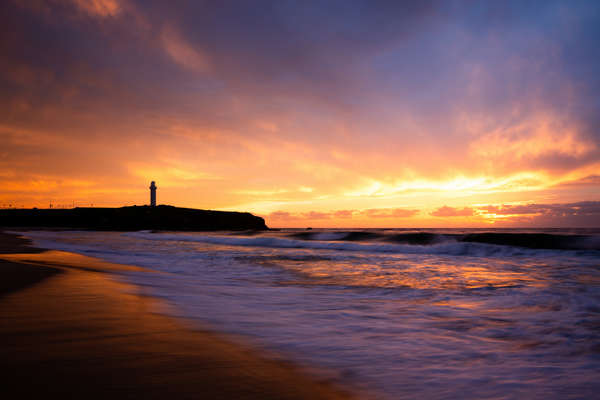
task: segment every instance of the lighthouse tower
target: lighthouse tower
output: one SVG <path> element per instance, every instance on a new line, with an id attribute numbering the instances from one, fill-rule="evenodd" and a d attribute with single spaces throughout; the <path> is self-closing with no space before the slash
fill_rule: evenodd
<path id="1" fill-rule="evenodd" d="M 155 181 L 152 181 L 151 184 L 150 188 L 151 194 L 151 203 L 150 205 L 154 207 L 155 205 L 156 207 L 156 192 L 157 186 L 155 185 Z"/>

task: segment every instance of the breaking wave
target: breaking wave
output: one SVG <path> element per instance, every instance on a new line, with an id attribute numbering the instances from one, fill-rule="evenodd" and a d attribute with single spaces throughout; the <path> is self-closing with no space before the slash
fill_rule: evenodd
<path id="1" fill-rule="evenodd" d="M 298 239 L 320 241 L 381 241 L 412 245 L 432 245 L 444 243 L 475 243 L 522 247 L 536 249 L 563 250 L 600 250 L 600 235 L 572 235 L 541 233 L 507 233 L 491 232 L 460 234 L 446 234 L 423 232 L 386 235 L 381 233 L 363 232 L 301 232 L 291 235 Z"/>
<path id="2" fill-rule="evenodd" d="M 536 235 L 527 242 L 530 246 L 519 246 L 510 243 L 517 243 L 527 234 L 518 234 L 516 238 L 507 238 L 500 234 L 450 235 L 420 234 L 394 235 L 381 241 L 382 235 L 378 235 L 380 240 L 376 242 L 364 242 L 366 236 L 372 239 L 374 235 L 363 235 L 363 242 L 353 241 L 354 233 L 314 233 L 298 235 L 294 235 L 295 239 L 268 237 L 249 237 L 159 233 L 139 232 L 131 232 L 124 235 L 140 239 L 166 241 L 199 242 L 224 245 L 281 248 L 294 248 L 328 250 L 385 253 L 414 254 L 442 254 L 486 257 L 495 256 L 552 256 L 564 253 L 554 248 L 535 247 L 535 244 L 544 239 L 541 235 Z M 568 250 L 576 250 L 577 255 L 600 256 L 598 241 L 599 237 L 590 237 L 597 240 L 592 240 L 588 237 L 580 237 L 569 239 L 563 236 L 563 243 L 570 243 L 574 245 Z"/>

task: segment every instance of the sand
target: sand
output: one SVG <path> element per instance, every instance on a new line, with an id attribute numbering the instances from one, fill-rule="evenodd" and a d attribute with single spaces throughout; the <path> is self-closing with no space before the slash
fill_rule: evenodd
<path id="1" fill-rule="evenodd" d="M 7 399 L 56 397 L 74 399 L 156 399 L 342 399 L 350 397 L 329 383 L 310 379 L 304 371 L 289 364 L 269 359 L 253 350 L 246 349 L 210 332 L 188 330 L 178 321 L 151 312 L 157 300 L 136 294 L 136 288 L 110 279 L 106 270 L 135 269 L 139 268 L 106 263 L 86 257 L 28 247 L 26 239 L 0 232 L 0 370 L 2 385 L 2 397 Z"/>

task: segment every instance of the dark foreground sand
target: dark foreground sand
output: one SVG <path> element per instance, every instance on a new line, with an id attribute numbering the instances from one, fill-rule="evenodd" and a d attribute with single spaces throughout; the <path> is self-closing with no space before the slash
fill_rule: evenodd
<path id="1" fill-rule="evenodd" d="M 5 399 L 36 398 L 103 399 L 181 399 L 186 398 L 209 399 L 340 399 L 349 397 L 329 385 L 309 379 L 298 369 L 286 364 L 264 358 L 254 352 L 232 344 L 211 333 L 192 331 L 184 328 L 176 321 L 150 312 L 153 299 L 136 295 L 132 287 L 108 279 L 104 269 L 138 268 L 104 263 L 100 267 L 90 258 L 26 247 L 27 240 L 0 231 L 0 396 Z M 23 262 L 6 261 L 19 259 Z"/>

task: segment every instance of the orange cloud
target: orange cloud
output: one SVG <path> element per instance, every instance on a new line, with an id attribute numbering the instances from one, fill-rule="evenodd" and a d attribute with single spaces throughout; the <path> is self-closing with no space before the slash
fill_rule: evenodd
<path id="1" fill-rule="evenodd" d="M 122 5 L 123 1 L 115 0 L 70 0 L 75 4 L 82 10 L 90 14 L 91 15 L 95 15 L 103 17 L 107 17 L 109 16 L 114 17 L 122 11 Z"/>
<path id="2" fill-rule="evenodd" d="M 429 214 L 436 217 L 444 217 L 473 216 L 476 211 L 469 207 L 465 207 L 462 209 L 455 208 L 453 207 L 443 206 Z"/>
<path id="3" fill-rule="evenodd" d="M 399 218 L 410 218 L 420 213 L 420 211 L 415 209 L 404 209 L 397 208 L 393 209 L 376 209 L 354 210 L 341 210 L 326 212 L 321 212 L 313 211 L 296 213 L 280 211 L 270 213 L 266 218 L 275 221 L 288 221 L 311 220 L 353 219 L 358 220 L 388 218 L 394 219 Z"/>
<path id="4" fill-rule="evenodd" d="M 360 211 L 359 215 L 364 216 L 370 218 L 406 218 L 413 217 L 421 211 L 414 209 L 403 209 L 397 208 L 395 209 L 369 209 Z"/>

